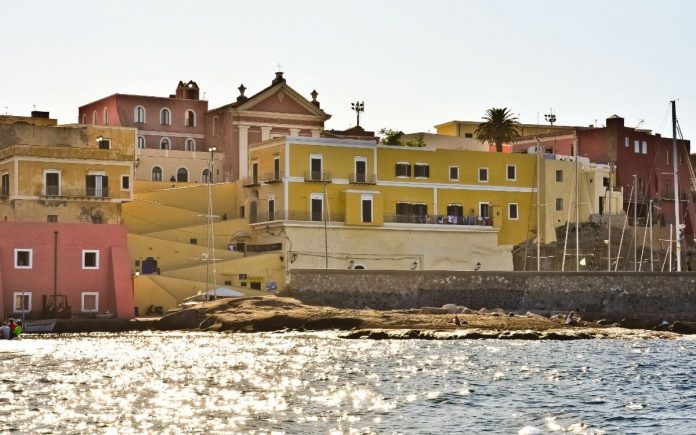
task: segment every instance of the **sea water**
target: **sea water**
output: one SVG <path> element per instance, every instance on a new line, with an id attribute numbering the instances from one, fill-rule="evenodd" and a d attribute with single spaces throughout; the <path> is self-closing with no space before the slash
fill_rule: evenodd
<path id="1" fill-rule="evenodd" d="M 140 332 L 123 334 L 90 334 L 27 336 L 20 340 L 0 341 L 0 432 L 5 433 L 418 433 L 516 433 L 529 425 L 544 433 L 650 433 L 679 434 L 696 433 L 696 341 L 686 337 L 674 340 L 601 340 L 557 341 L 462 340 L 440 341 L 416 340 L 342 340 L 337 333 L 274 333 Z"/>

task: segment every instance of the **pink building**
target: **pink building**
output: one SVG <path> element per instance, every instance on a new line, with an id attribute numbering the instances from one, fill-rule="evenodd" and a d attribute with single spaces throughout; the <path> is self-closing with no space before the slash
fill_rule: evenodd
<path id="1" fill-rule="evenodd" d="M 245 96 L 246 87 L 242 84 L 238 89 L 240 93 L 235 102 L 210 110 L 206 116 L 206 141 L 224 154 L 223 170 L 225 181 L 230 181 L 247 178 L 249 174 L 248 146 L 280 136 L 297 136 L 320 137 L 324 129 L 324 124 L 331 116 L 323 111 L 317 98 L 318 94 L 315 90 L 310 93 L 312 100 L 308 100 L 287 84 L 282 72 L 277 72 L 270 85 L 249 97 Z"/>
<path id="2" fill-rule="evenodd" d="M 12 316 L 29 319 L 39 318 L 53 294 L 65 295 L 72 317 L 90 317 L 113 313 L 115 318 L 128 319 L 134 317 L 134 305 L 131 273 L 127 247 L 127 232 L 124 225 L 103 225 L 21 222 L 0 222 L 0 310 L 5 318 Z"/>

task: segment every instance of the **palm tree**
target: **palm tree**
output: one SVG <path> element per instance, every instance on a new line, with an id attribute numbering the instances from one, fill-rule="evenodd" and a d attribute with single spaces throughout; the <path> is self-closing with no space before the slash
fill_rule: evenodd
<path id="1" fill-rule="evenodd" d="M 486 116 L 482 118 L 485 122 L 481 123 L 474 132 L 476 139 L 482 142 L 496 143 L 496 152 L 502 152 L 502 147 L 503 143 L 512 143 L 516 141 L 520 138 L 520 125 L 516 116 L 515 118 L 508 108 L 491 108 L 486 111 Z"/>

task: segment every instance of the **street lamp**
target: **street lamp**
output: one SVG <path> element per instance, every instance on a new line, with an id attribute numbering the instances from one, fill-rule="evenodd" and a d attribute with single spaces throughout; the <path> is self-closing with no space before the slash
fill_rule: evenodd
<path id="1" fill-rule="evenodd" d="M 544 115 L 545 120 L 551 124 L 552 126 L 556 121 L 556 115 L 552 112 L 554 111 L 550 110 L 550 113 Z"/>
<path id="2" fill-rule="evenodd" d="M 356 101 L 355 103 L 351 103 L 351 109 L 356 112 L 357 118 L 357 125 L 359 128 L 360 124 L 360 113 L 365 111 L 364 110 L 364 101 Z"/>

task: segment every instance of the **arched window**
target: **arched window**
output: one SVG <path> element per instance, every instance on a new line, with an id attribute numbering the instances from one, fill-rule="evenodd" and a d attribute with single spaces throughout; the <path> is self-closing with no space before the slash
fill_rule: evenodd
<path id="1" fill-rule="evenodd" d="M 211 182 L 210 177 L 210 172 L 208 169 L 204 169 L 202 172 L 202 181 L 203 183 L 207 183 Z"/>
<path id="2" fill-rule="evenodd" d="M 87 124 L 87 119 L 86 114 L 83 114 L 82 117 L 82 124 Z"/>
<path id="3" fill-rule="evenodd" d="M 137 147 L 140 149 L 144 149 L 146 146 L 146 141 L 144 136 L 140 136 L 140 134 L 137 139 Z"/>
<path id="4" fill-rule="evenodd" d="M 96 125 L 97 123 L 97 114 L 96 109 L 94 112 L 93 110 L 92 124 Z"/>
<path id="5" fill-rule="evenodd" d="M 187 169 L 183 168 L 179 168 L 177 171 L 176 181 L 179 182 L 188 182 L 188 173 Z"/>
<path id="6" fill-rule="evenodd" d="M 169 109 L 167 108 L 162 108 L 160 112 L 160 124 L 163 125 L 171 125 L 171 113 Z"/>
<path id="7" fill-rule="evenodd" d="M 196 125 L 196 115 L 194 111 L 190 109 L 186 111 L 185 118 L 185 126 L 190 127 L 195 127 Z"/>
<path id="8" fill-rule="evenodd" d="M 170 139 L 165 137 L 160 140 L 160 149 L 163 150 L 167 150 L 171 149 Z"/>
<path id="9" fill-rule="evenodd" d="M 154 181 L 162 181 L 162 170 L 160 167 L 156 166 L 152 168 L 151 176 L 151 180 Z"/>
<path id="10" fill-rule="evenodd" d="M 103 125 L 108 125 L 109 121 L 108 116 L 108 108 L 106 107 L 104 107 L 103 112 Z"/>
<path id="11" fill-rule="evenodd" d="M 186 139 L 185 146 L 186 151 L 196 151 L 196 143 L 194 139 L 188 138 L 190 139 Z"/>
<path id="12" fill-rule="evenodd" d="M 145 108 L 142 106 L 136 106 L 134 110 L 134 122 L 137 123 L 145 123 Z"/>

